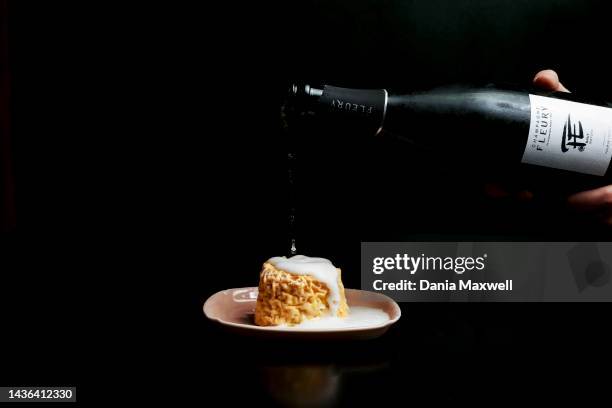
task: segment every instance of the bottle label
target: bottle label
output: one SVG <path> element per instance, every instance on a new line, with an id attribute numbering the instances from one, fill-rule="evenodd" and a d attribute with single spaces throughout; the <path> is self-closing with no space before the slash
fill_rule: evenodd
<path id="1" fill-rule="evenodd" d="M 528 140 L 522 161 L 524 163 L 601 176 L 606 174 L 612 155 L 612 109 L 604 107 L 536 95 L 530 95 L 531 109 L 531 120 Z"/>

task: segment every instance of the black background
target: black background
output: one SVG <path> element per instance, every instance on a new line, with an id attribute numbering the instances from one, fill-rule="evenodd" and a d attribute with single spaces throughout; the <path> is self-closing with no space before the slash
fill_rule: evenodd
<path id="1" fill-rule="evenodd" d="M 200 308 L 207 297 L 221 289 L 256 285 L 262 261 L 287 251 L 287 138 L 278 121 L 283 89 L 290 80 L 311 78 L 347 86 L 414 89 L 454 82 L 506 82 L 527 86 L 539 69 L 554 68 L 571 91 L 612 95 L 607 55 L 610 37 L 604 1 L 414 1 L 300 2 L 300 6 L 273 5 L 190 6 L 186 4 L 92 6 L 11 1 L 10 5 L 13 137 L 17 179 L 18 230 L 6 238 L 2 312 L 4 360 L 1 369 L 3 384 L 77 384 L 81 400 L 113 400 L 110 388 L 128 398 L 193 398 L 205 403 L 220 397 L 242 402 L 260 398 L 275 401 L 266 384 L 266 366 L 299 368 L 310 364 L 341 370 L 357 366 L 357 373 L 344 375 L 340 403 L 354 405 L 384 395 L 386 399 L 481 400 L 485 397 L 530 401 L 527 392 L 537 391 L 540 400 L 601 397 L 603 376 L 594 373 L 609 362 L 608 308 L 604 305 L 402 305 L 403 320 L 388 336 L 374 343 L 316 346 L 317 353 L 295 356 L 290 345 L 264 344 L 225 335 L 205 320 Z M 603 233 L 579 225 L 568 228 L 553 216 L 535 224 L 524 220 L 534 207 L 486 199 L 481 192 L 486 177 L 467 179 L 454 169 L 441 168 L 404 149 L 379 143 L 356 141 L 323 133 L 312 136 L 318 143 L 298 152 L 297 246 L 300 253 L 328 257 L 342 269 L 346 287 L 359 287 L 358 243 L 365 240 L 454 239 L 595 239 Z M 544 379 L 552 379 L 558 387 L 544 387 Z"/>

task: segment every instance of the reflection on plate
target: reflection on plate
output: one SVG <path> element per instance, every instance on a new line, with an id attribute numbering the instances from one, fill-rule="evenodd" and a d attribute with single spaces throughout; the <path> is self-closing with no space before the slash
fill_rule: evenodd
<path id="1" fill-rule="evenodd" d="M 385 333 L 391 325 L 398 321 L 402 313 L 399 306 L 387 296 L 377 293 L 352 289 L 346 289 L 346 297 L 352 314 L 345 318 L 325 318 L 311 321 L 295 326 L 274 326 L 262 327 L 254 324 L 254 312 L 258 291 L 256 287 L 223 290 L 211 296 L 204 304 L 204 313 L 210 319 L 239 334 L 265 337 L 307 339 L 369 339 L 378 337 Z"/>

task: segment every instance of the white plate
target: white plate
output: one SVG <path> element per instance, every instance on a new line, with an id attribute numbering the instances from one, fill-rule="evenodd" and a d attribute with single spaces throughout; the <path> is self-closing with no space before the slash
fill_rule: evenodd
<path id="1" fill-rule="evenodd" d="M 388 316 L 388 320 L 374 324 L 366 322 L 362 325 L 351 327 L 317 328 L 303 328 L 299 326 L 287 327 L 288 326 L 279 327 L 275 326 L 263 327 L 254 324 L 254 312 L 258 291 L 256 287 L 223 290 L 211 296 L 204 304 L 204 314 L 210 319 L 239 334 L 276 338 L 311 339 L 369 339 L 378 337 L 384 334 L 392 324 L 398 321 L 401 315 L 401 311 L 397 303 L 388 297 L 378 293 L 352 289 L 345 289 L 348 307 L 365 307 L 378 309 L 385 312 Z"/>

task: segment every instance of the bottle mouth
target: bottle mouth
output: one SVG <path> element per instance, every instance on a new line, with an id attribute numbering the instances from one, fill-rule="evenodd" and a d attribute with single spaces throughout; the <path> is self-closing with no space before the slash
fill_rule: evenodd
<path id="1" fill-rule="evenodd" d="M 323 89 L 311 86 L 312 85 L 301 82 L 292 82 L 289 86 L 286 92 L 286 98 L 284 102 L 284 110 L 288 115 L 309 116 L 316 108 L 317 104 L 323 93 Z"/>
<path id="2" fill-rule="evenodd" d="M 321 97 L 323 94 L 323 90 L 318 88 L 313 87 L 308 84 L 292 83 L 289 88 L 289 93 L 288 91 L 290 97 L 304 97 L 308 98 L 317 97 Z"/>

